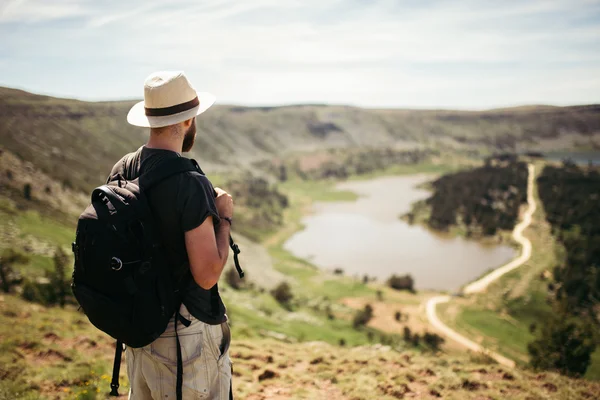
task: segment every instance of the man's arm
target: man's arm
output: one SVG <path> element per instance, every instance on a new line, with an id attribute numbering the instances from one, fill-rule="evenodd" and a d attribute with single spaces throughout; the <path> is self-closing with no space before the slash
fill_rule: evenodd
<path id="1" fill-rule="evenodd" d="M 209 215 L 201 225 L 189 231 L 185 232 L 185 241 L 191 272 L 196 283 L 202 288 L 207 290 L 213 287 L 218 281 L 228 258 L 229 250 L 229 243 L 230 225 L 228 221 L 224 220 L 220 223 L 215 231 L 213 222 L 213 218 Z M 218 188 L 215 189 L 217 194 L 216 205 L 219 215 L 230 218 L 233 214 L 233 202 L 230 195 Z"/>

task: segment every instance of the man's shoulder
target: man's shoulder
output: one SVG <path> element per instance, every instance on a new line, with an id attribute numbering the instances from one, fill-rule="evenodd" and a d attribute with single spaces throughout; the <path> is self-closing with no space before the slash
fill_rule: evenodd
<path id="1" fill-rule="evenodd" d="M 135 156 L 139 151 L 139 148 L 138 150 L 126 154 L 119 159 L 113 166 L 109 174 L 108 178 L 110 181 L 110 178 L 118 173 L 121 173 L 129 168 L 131 162 Z"/>
<path id="2" fill-rule="evenodd" d="M 203 174 L 198 171 L 187 171 L 182 174 L 182 182 L 181 182 L 184 187 L 197 187 L 199 186 L 213 190 L 213 186 L 210 180 Z"/>

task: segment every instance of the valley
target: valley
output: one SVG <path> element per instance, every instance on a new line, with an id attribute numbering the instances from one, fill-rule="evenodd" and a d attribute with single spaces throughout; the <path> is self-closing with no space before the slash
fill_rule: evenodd
<path id="1" fill-rule="evenodd" d="M 551 312 L 546 300 L 548 282 L 539 278 L 555 266 L 554 240 L 541 206 L 525 235 L 532 240 L 534 251 L 529 262 L 492 284 L 485 293 L 437 307 L 443 322 L 497 352 L 518 361 L 516 370 L 501 366 L 481 354 L 469 353 L 449 340 L 436 344 L 425 314 L 425 302 L 441 290 L 452 290 L 510 259 L 513 250 L 482 268 L 445 286 L 430 285 L 417 276 L 414 292 L 393 290 L 385 282 L 390 272 L 417 275 L 417 271 L 390 268 L 380 275 L 370 268 L 362 271 L 308 257 L 316 244 L 304 252 L 291 249 L 288 241 L 311 230 L 311 221 L 322 210 L 362 214 L 351 207 L 368 199 L 359 180 L 400 179 L 426 173 L 406 187 L 394 180 L 386 183 L 401 188 L 393 204 L 407 203 L 435 194 L 429 184 L 410 200 L 401 194 L 417 184 L 448 174 L 484 167 L 486 157 L 498 151 L 525 151 L 530 148 L 598 147 L 597 106 L 522 108 L 484 112 L 389 110 L 364 110 L 341 106 L 296 106 L 272 108 L 251 108 L 222 105 L 201 120 L 194 154 L 213 182 L 232 192 L 236 200 L 236 238 L 242 250 L 241 260 L 249 278 L 243 283 L 228 278 L 232 259 L 224 273 L 222 289 L 233 333 L 234 391 L 237 396 L 250 399 L 317 398 L 345 399 L 394 398 L 592 398 L 600 396 L 596 354 L 585 380 L 527 369 L 527 344 L 536 338 L 529 326 Z M 112 340 L 92 327 L 70 298 L 63 310 L 47 296 L 48 281 L 55 269 L 57 247 L 68 253 L 78 213 L 85 207 L 89 190 L 103 182 L 115 159 L 145 143 L 145 131 L 128 127 L 123 118 L 131 102 L 90 103 L 44 97 L 8 89 L 0 89 L 0 232 L 2 252 L 12 249 L 25 256 L 11 266 L 12 288 L 0 297 L 0 399 L 27 398 L 105 398 L 112 362 Z M 520 215 L 521 191 L 494 191 L 493 207 L 509 204 L 501 228 L 483 241 L 510 247 L 509 233 Z M 484 206 L 468 225 L 448 224 L 447 238 L 464 240 L 464 246 L 481 246 L 477 241 L 499 221 L 484 220 L 484 229 L 476 223 L 487 212 Z M 408 225 L 397 217 L 409 209 L 393 206 L 382 218 L 398 227 Z M 434 235 L 420 226 L 432 212 L 424 207 L 409 229 L 423 229 L 426 235 Z M 315 229 L 326 236 L 337 234 L 325 230 L 330 221 Z M 535 160 L 538 175 L 547 161 Z M 372 211 L 381 211 L 382 204 L 365 206 Z M 128 389 L 122 368 L 122 394 Z M 357 241 L 342 246 L 361 247 Z M 68 286 L 68 275 L 60 283 Z M 278 296 L 284 289 L 289 296 Z M 367 187 L 367 191 L 386 192 Z M 379 279 L 364 279 L 365 274 Z"/>

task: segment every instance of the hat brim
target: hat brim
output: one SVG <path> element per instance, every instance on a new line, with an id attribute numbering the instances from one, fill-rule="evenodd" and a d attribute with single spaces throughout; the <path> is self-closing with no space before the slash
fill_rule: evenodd
<path id="1" fill-rule="evenodd" d="M 176 124 L 197 116 L 203 113 L 215 103 L 216 97 L 208 92 L 197 92 L 199 102 L 198 106 L 186 111 L 168 116 L 150 117 L 145 115 L 145 109 L 144 100 L 134 105 L 130 110 L 127 116 L 127 121 L 132 125 L 142 127 L 162 127 Z"/>

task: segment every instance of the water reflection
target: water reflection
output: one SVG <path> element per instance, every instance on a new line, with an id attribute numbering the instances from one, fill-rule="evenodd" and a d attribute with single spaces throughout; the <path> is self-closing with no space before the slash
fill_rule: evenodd
<path id="1" fill-rule="evenodd" d="M 429 179 L 425 174 L 407 176 L 389 177 L 360 182 L 346 182 L 339 185 L 339 189 L 353 191 L 362 196 L 355 202 L 316 203 L 313 214 L 302 219 L 305 229 L 291 237 L 284 246 L 296 256 L 309 259 L 317 265 L 327 269 L 342 268 L 346 275 L 369 275 L 385 280 L 392 274 L 410 273 L 415 279 L 416 287 L 422 289 L 454 290 L 490 269 L 498 267 L 514 257 L 514 250 L 508 246 L 484 245 L 461 238 L 453 238 L 435 233 L 420 226 L 411 226 L 397 217 L 408 211 L 411 203 L 428 196 L 428 191 L 415 187 Z"/>

